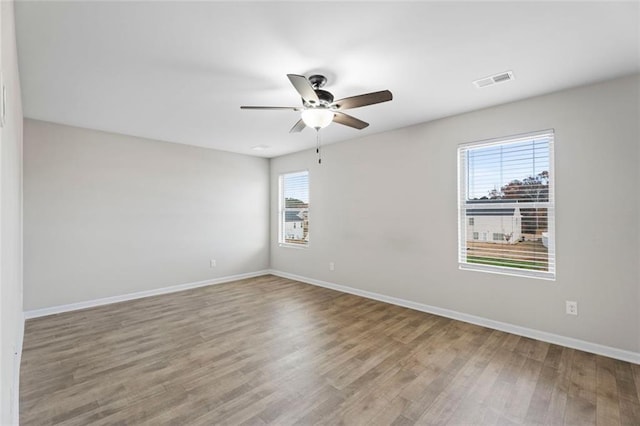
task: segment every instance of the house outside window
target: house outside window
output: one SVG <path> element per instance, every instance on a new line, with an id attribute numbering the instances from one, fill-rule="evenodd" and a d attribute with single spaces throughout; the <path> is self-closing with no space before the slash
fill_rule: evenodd
<path id="1" fill-rule="evenodd" d="M 309 240 L 309 175 L 308 171 L 296 172 L 281 174 L 279 178 L 279 244 L 287 246 L 307 247 Z"/>
<path id="2" fill-rule="evenodd" d="M 554 134 L 552 130 L 460 145 L 458 150 L 459 170 L 459 264 L 461 269 L 482 271 L 551 279 L 555 279 L 555 221 L 553 156 Z"/>

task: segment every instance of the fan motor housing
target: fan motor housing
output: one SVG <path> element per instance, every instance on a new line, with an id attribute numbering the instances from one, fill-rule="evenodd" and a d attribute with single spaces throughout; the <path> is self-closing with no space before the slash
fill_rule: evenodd
<path id="1" fill-rule="evenodd" d="M 309 77 L 308 80 L 314 90 L 320 101 L 320 105 L 327 106 L 331 104 L 334 100 L 334 96 L 329 92 L 325 90 L 320 89 L 326 85 L 327 79 L 325 76 L 317 74 Z"/>
<path id="2" fill-rule="evenodd" d="M 334 99 L 334 97 L 330 92 L 323 90 L 319 89 L 315 89 L 317 90 L 314 90 L 319 99 L 321 104 L 325 104 L 328 105 L 332 103 Z"/>

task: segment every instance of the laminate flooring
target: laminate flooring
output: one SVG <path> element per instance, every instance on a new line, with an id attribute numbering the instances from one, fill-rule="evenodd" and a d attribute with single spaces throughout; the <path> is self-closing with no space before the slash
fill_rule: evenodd
<path id="1" fill-rule="evenodd" d="M 342 424 L 409 425 L 413 424 L 544 425 L 640 425 L 640 366 L 620 361 L 269 275 L 245 280 L 28 320 L 26 324 L 21 370 L 20 413 L 21 425 L 105 425 L 110 424 L 185 425 Z"/>

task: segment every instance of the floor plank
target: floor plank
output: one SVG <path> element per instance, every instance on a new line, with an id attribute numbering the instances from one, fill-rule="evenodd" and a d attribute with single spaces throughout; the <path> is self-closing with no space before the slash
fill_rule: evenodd
<path id="1" fill-rule="evenodd" d="M 28 320 L 26 324 L 21 370 L 20 413 L 22 425 L 182 424 L 277 425 L 299 424 L 396 425 L 494 424 L 515 425 L 561 424 L 640 425 L 640 367 L 635 365 L 367 299 L 272 276 L 256 278 Z"/>

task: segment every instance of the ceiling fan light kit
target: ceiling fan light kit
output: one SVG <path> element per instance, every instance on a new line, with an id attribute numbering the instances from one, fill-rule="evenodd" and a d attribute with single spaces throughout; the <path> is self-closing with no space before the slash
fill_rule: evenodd
<path id="1" fill-rule="evenodd" d="M 333 121 L 334 116 L 334 112 L 327 108 L 323 107 L 319 107 L 315 108 L 310 108 L 303 110 L 301 114 L 301 118 L 305 125 L 312 128 L 318 130 L 327 126 Z"/>

